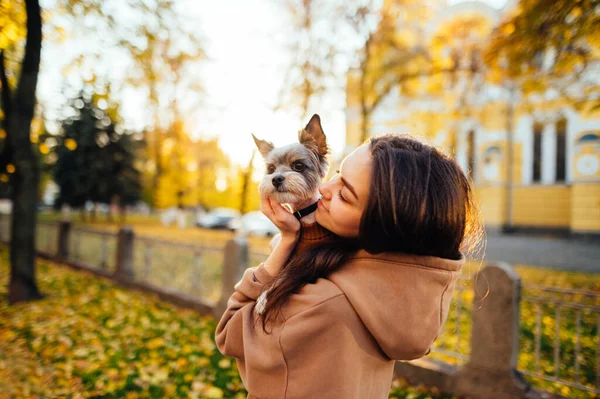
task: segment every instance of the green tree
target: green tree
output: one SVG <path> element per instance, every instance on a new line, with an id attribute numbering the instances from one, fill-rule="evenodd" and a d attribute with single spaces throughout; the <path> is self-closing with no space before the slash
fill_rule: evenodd
<path id="1" fill-rule="evenodd" d="M 141 197 L 141 175 L 135 166 L 135 161 L 141 142 L 134 139 L 134 134 L 121 132 L 114 119 L 116 114 L 109 109 L 103 110 L 89 98 L 82 94 L 69 102 L 67 114 L 73 115 L 62 121 L 61 134 L 57 136 L 58 142 L 56 149 L 57 159 L 54 168 L 54 179 L 60 188 L 60 194 L 56 206 L 67 204 L 76 208 L 82 208 L 88 200 L 94 203 L 118 203 L 121 207 L 135 203 Z"/>

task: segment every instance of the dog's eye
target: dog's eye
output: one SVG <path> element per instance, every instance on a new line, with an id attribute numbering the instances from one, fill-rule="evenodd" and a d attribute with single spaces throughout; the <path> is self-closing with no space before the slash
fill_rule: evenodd
<path id="1" fill-rule="evenodd" d="M 303 163 L 299 162 L 294 162 L 292 165 L 292 169 L 297 172 L 301 172 L 304 170 L 305 166 Z"/>
<path id="2" fill-rule="evenodd" d="M 275 166 L 273 165 L 267 165 L 267 173 L 270 174 L 274 173 L 275 171 Z"/>

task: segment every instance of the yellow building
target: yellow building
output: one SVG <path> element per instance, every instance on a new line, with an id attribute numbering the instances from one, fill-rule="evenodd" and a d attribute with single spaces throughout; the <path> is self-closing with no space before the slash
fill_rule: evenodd
<path id="1" fill-rule="evenodd" d="M 449 104 L 456 101 L 456 93 L 450 90 L 442 96 L 403 97 L 398 90 L 390 92 L 371 115 L 367 135 L 391 132 L 405 132 L 426 138 L 430 143 L 453 155 L 464 170 L 471 174 L 474 181 L 485 224 L 489 227 L 509 227 L 559 231 L 572 233 L 600 234 L 600 111 L 591 106 L 575 109 L 550 90 L 543 94 L 517 97 L 517 101 L 511 101 L 507 91 L 488 83 L 475 100 L 466 98 L 461 109 L 453 109 Z M 478 18 L 487 22 L 490 30 L 515 3 L 511 2 L 500 11 L 482 2 L 470 1 L 449 6 L 437 1 L 438 10 L 423 30 L 423 35 L 430 38 L 453 22 L 465 18 Z M 362 137 L 360 105 L 351 89 L 347 89 L 346 130 L 346 152 L 359 145 Z M 512 141 L 512 165 L 508 165 L 508 144 Z M 511 113 L 513 130 L 512 140 L 507 133 Z M 353 72 L 348 77 L 348 88 L 352 88 Z M 506 177 L 511 170 L 512 181 Z"/>

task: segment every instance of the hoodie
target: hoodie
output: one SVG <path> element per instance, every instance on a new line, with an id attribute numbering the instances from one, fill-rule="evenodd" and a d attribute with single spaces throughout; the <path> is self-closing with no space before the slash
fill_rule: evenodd
<path id="1" fill-rule="evenodd" d="M 217 326 L 215 337 L 217 347 L 222 354 L 236 359 L 242 381 L 249 394 L 247 399 L 304 399 L 308 398 L 349 399 L 388 399 L 395 361 L 417 359 L 427 354 L 440 332 L 447 317 L 454 286 L 465 259 L 455 260 L 398 253 L 371 254 L 361 249 L 342 267 L 325 278 L 320 278 L 311 284 L 306 284 L 296 293 L 291 295 L 282 309 L 284 321 L 268 327 L 269 334 L 264 333 L 261 322 L 254 324 L 257 316 L 256 301 L 275 278 L 266 271 L 263 264 L 246 270 L 228 301 L 227 307 Z M 300 245 L 306 245 L 302 238 L 326 239 L 330 233 L 315 223 L 303 229 Z"/>

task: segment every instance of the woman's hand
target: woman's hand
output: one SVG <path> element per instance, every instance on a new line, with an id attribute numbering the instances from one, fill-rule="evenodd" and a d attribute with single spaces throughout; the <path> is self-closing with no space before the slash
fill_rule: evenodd
<path id="1" fill-rule="evenodd" d="M 300 222 L 286 209 L 281 205 L 272 201 L 270 197 L 261 199 L 261 211 L 277 226 L 281 233 L 276 235 L 272 240 L 270 244 L 272 248 L 272 252 L 268 258 L 264 263 L 264 267 L 267 272 L 273 276 L 277 276 L 284 265 L 287 261 L 298 241 L 300 234 Z"/>
<path id="2" fill-rule="evenodd" d="M 299 238 L 301 225 L 294 215 L 284 208 L 282 205 L 272 201 L 271 197 L 264 198 L 261 198 L 261 210 L 277 227 L 281 233 L 281 241 L 295 244 Z"/>

